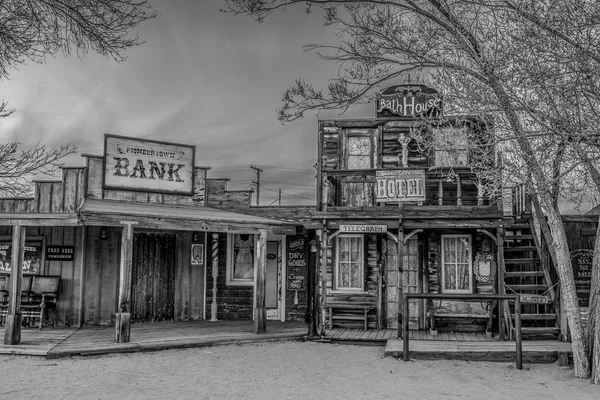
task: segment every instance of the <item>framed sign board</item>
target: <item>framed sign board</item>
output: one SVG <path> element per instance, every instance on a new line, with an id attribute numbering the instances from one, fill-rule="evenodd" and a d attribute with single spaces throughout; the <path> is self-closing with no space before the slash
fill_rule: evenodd
<path id="1" fill-rule="evenodd" d="M 195 154 L 195 146 L 106 134 L 104 146 L 104 156 L 103 185 L 104 189 L 140 191 L 186 195 L 193 195 L 194 184 Z"/>

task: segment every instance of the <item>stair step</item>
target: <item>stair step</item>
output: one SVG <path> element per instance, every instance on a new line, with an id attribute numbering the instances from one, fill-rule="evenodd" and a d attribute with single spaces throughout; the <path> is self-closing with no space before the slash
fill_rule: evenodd
<path id="1" fill-rule="evenodd" d="M 552 334 L 556 335 L 560 334 L 560 328 L 556 327 L 521 327 L 521 333 L 524 334 Z"/>
<path id="2" fill-rule="evenodd" d="M 507 230 L 530 229 L 531 227 L 529 223 L 515 223 L 506 227 Z"/>
<path id="3" fill-rule="evenodd" d="M 505 252 L 510 251 L 510 252 L 521 251 L 533 251 L 537 249 L 536 246 L 517 246 L 513 247 L 505 247 L 504 250 Z"/>
<path id="4" fill-rule="evenodd" d="M 521 320 L 556 320 L 557 317 L 556 314 L 521 314 Z M 515 314 L 511 314 L 511 318 L 515 319 Z"/>
<path id="5" fill-rule="evenodd" d="M 505 238 L 505 240 L 524 240 L 526 239 L 533 240 L 533 236 L 531 235 L 506 235 Z"/>
<path id="6" fill-rule="evenodd" d="M 518 259 L 506 259 L 504 260 L 505 264 L 518 264 L 535 263 L 539 263 L 541 259 L 537 258 L 520 258 Z"/>
<path id="7" fill-rule="evenodd" d="M 511 285 L 506 285 L 516 292 L 523 291 L 544 290 L 544 291 L 548 289 L 547 285 L 539 284 L 541 285 L 529 284 L 513 284 Z"/>
<path id="8" fill-rule="evenodd" d="M 505 278 L 512 277 L 520 278 L 531 277 L 543 277 L 544 275 L 543 271 L 506 271 L 504 274 Z"/>

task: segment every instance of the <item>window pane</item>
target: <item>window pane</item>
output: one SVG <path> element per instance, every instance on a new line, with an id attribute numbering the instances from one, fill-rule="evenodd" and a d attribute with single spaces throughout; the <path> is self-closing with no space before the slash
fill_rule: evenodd
<path id="1" fill-rule="evenodd" d="M 338 241 L 337 280 L 336 278 L 337 288 L 356 289 L 362 289 L 363 285 L 363 241 L 362 237 L 347 237 L 339 236 Z"/>
<path id="2" fill-rule="evenodd" d="M 253 279 L 254 257 L 254 239 L 252 235 L 245 234 L 245 235 L 234 234 L 234 254 L 233 261 L 234 259 L 233 272 L 233 279 Z"/>
<path id="3" fill-rule="evenodd" d="M 442 265 L 444 278 L 444 284 L 443 289 L 446 291 L 471 291 L 470 282 L 471 269 L 470 258 L 470 245 L 468 235 L 461 237 L 442 237 L 443 255 Z"/>
<path id="4" fill-rule="evenodd" d="M 350 136 L 348 139 L 348 152 L 347 169 L 367 169 L 372 168 L 370 158 L 370 137 L 362 137 Z"/>

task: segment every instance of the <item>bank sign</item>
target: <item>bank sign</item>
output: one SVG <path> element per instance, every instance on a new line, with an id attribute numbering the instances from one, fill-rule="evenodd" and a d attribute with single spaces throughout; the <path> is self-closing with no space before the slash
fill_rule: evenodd
<path id="1" fill-rule="evenodd" d="M 193 195 L 193 187 L 195 152 L 195 146 L 105 134 L 103 188 L 108 189 L 140 191 L 170 194 Z"/>
<path id="2" fill-rule="evenodd" d="M 415 118 L 418 117 L 434 117 L 441 116 L 442 110 L 442 100 L 440 94 L 435 90 L 423 85 L 395 85 L 384 90 L 376 97 L 376 118 L 397 117 Z"/>
<path id="3" fill-rule="evenodd" d="M 376 170 L 376 202 L 392 202 L 425 201 L 425 170 Z"/>

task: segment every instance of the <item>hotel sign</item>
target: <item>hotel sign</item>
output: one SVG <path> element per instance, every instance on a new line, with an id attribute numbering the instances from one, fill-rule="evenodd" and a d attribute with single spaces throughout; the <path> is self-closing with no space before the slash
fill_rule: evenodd
<path id="1" fill-rule="evenodd" d="M 376 202 L 390 202 L 425 201 L 425 170 L 378 170 L 376 173 Z"/>
<path id="2" fill-rule="evenodd" d="M 193 195 L 195 151 L 195 146 L 112 135 L 105 135 L 103 188 L 109 189 L 141 191 L 187 195 Z"/>
<path id="3" fill-rule="evenodd" d="M 442 111 L 442 99 L 439 93 L 433 89 L 423 85 L 398 85 L 387 88 L 377 96 L 375 108 L 377 118 L 395 117 L 404 117 L 408 118 L 423 117 L 436 117 L 441 115 Z"/>
<path id="4" fill-rule="evenodd" d="M 339 225 L 339 232 L 342 233 L 387 233 L 387 225 Z"/>

